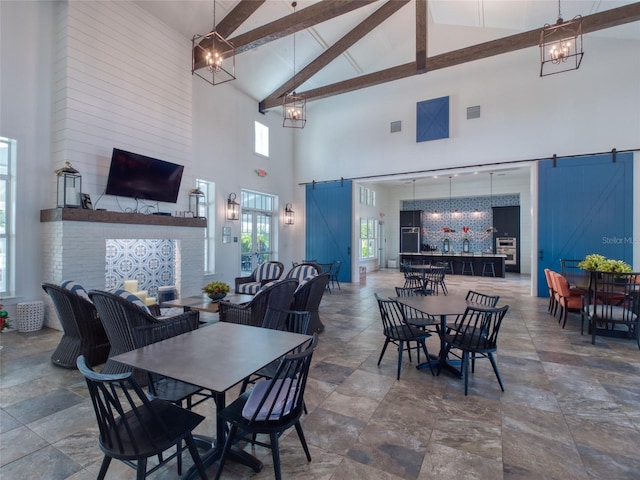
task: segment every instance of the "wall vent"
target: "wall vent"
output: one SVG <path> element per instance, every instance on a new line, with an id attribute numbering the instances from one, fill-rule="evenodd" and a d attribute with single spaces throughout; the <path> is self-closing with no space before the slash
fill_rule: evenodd
<path id="1" fill-rule="evenodd" d="M 479 105 L 477 106 L 468 107 L 467 109 L 467 119 L 473 119 L 480 118 L 480 106 Z"/>
<path id="2" fill-rule="evenodd" d="M 400 132 L 402 127 L 401 126 L 401 121 L 394 121 L 390 123 L 390 132 L 393 133 Z"/>

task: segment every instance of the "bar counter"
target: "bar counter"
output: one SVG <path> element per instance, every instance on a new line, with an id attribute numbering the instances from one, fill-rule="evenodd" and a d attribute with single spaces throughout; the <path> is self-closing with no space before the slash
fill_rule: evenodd
<path id="1" fill-rule="evenodd" d="M 420 264 L 433 264 L 436 262 L 452 262 L 453 274 L 462 274 L 462 269 L 463 261 L 473 261 L 473 276 L 482 276 L 483 262 L 494 262 L 495 276 L 505 278 L 505 263 L 506 255 L 500 254 L 489 254 L 471 253 L 467 254 L 461 253 L 452 253 L 444 254 L 440 252 L 432 252 L 410 253 L 399 253 L 400 261 L 404 262 Z M 491 276 L 490 271 L 485 270 L 485 276 Z M 464 275 L 471 275 L 467 267 Z"/>

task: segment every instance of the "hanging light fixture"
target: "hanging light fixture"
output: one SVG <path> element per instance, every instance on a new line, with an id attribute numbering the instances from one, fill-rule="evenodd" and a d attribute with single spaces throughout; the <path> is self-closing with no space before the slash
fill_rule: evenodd
<path id="1" fill-rule="evenodd" d="M 283 127 L 290 128 L 296 128 L 303 129 L 306 123 L 306 99 L 294 91 L 283 96 Z M 296 51 L 296 34 L 294 30 L 293 37 L 293 80 L 295 86 L 296 72 L 296 59 L 295 55 Z M 292 6 L 295 12 L 297 2 L 293 1 Z"/>
<path id="2" fill-rule="evenodd" d="M 195 74 L 212 85 L 222 84 L 235 79 L 235 49 L 233 44 L 221 36 L 216 30 L 216 2 L 214 0 L 213 5 L 213 27 L 211 32 L 203 35 L 197 34 L 192 37 L 192 75 Z"/>
<path id="3" fill-rule="evenodd" d="M 227 203 L 227 207 L 226 216 L 227 220 L 239 220 L 239 211 L 240 205 L 235 201 L 236 197 L 236 193 L 231 193 L 228 198 Z"/>
<path id="4" fill-rule="evenodd" d="M 540 49 L 541 62 L 540 77 L 572 70 L 577 70 L 580 66 L 583 55 L 582 32 L 582 16 L 578 15 L 571 20 L 565 22 L 562 17 L 561 12 L 560 0 L 558 0 L 558 19 L 554 25 L 545 24 L 541 32 L 539 45 Z"/>
<path id="5" fill-rule="evenodd" d="M 492 184 L 493 172 L 490 172 L 490 194 L 491 222 L 491 226 L 485 231 L 488 233 L 494 233 L 498 230 L 494 227 L 493 222 L 493 193 Z"/>

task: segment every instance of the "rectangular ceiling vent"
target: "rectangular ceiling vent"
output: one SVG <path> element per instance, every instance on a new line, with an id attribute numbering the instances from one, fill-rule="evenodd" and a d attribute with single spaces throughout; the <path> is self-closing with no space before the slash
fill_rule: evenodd
<path id="1" fill-rule="evenodd" d="M 390 132 L 393 133 L 400 132 L 401 130 L 401 121 L 394 121 L 390 123 Z"/>
<path id="2" fill-rule="evenodd" d="M 480 106 L 473 106 L 467 108 L 467 119 L 473 119 L 480 118 Z"/>

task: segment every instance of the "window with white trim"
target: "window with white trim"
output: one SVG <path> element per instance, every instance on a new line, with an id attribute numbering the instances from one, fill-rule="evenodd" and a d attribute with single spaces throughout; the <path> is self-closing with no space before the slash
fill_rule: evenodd
<path id="1" fill-rule="evenodd" d="M 260 123 L 260 122 L 255 121 L 255 153 L 262 156 L 269 157 L 269 127 Z"/>
<path id="2" fill-rule="evenodd" d="M 205 194 L 199 205 L 199 209 L 197 216 L 207 218 L 207 225 L 204 234 L 205 238 L 204 251 L 205 273 L 210 274 L 215 273 L 215 236 L 216 232 L 215 217 L 216 210 L 215 207 L 215 183 L 200 179 L 196 179 L 196 186 Z"/>
<path id="3" fill-rule="evenodd" d="M 377 242 L 377 220 L 369 218 L 361 218 L 360 223 L 360 241 L 361 245 L 360 250 L 360 259 L 369 259 L 376 258 L 377 250 L 376 244 Z"/>
<path id="4" fill-rule="evenodd" d="M 15 210 L 13 195 L 14 178 L 12 177 L 15 164 L 16 148 L 16 141 L 0 137 L 0 295 L 5 296 L 13 294 L 14 276 L 14 236 L 15 232 L 14 217 L 13 213 Z"/>

